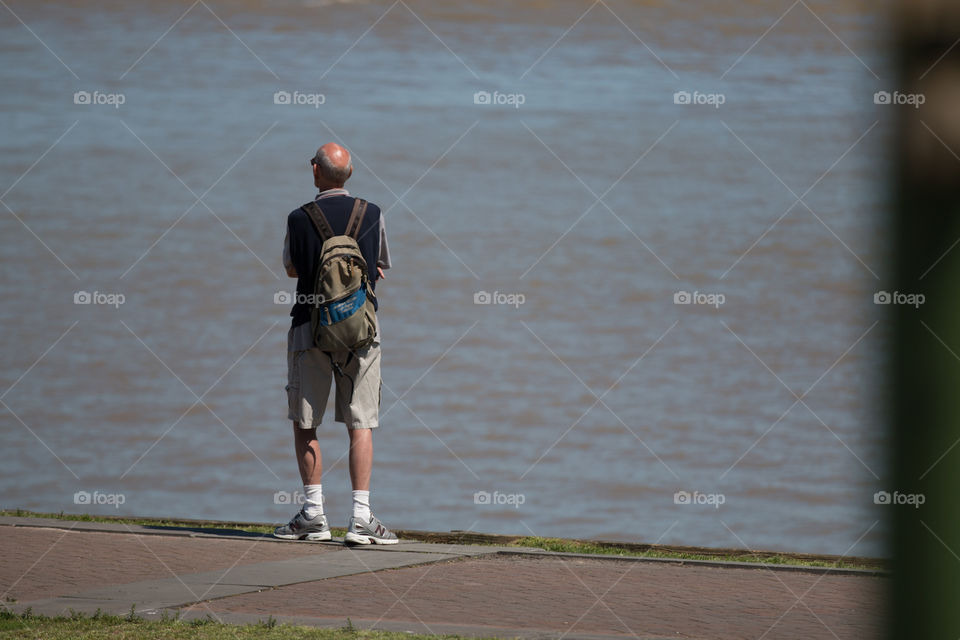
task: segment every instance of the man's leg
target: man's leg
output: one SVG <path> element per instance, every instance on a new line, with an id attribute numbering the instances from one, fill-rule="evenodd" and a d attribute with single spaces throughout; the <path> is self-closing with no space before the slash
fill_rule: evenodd
<path id="1" fill-rule="evenodd" d="M 330 383 L 330 373 L 318 365 L 319 360 L 311 350 L 293 352 L 288 349 L 288 417 L 292 423 L 294 434 L 295 454 L 304 489 L 304 504 L 288 524 L 277 528 L 274 532 L 274 536 L 285 539 L 305 539 L 313 541 L 331 540 L 331 533 L 323 509 L 321 478 L 322 472 L 322 458 L 315 427 L 303 429 L 300 424 L 312 424 L 322 415 Z"/>
<path id="2" fill-rule="evenodd" d="M 349 462 L 351 481 L 353 489 L 353 515 L 344 541 L 348 544 L 394 544 L 398 542 L 396 535 L 389 531 L 370 511 L 370 481 L 373 455 L 372 428 L 359 428 L 357 429 L 348 429 L 350 440 Z"/>
<path id="3" fill-rule="evenodd" d="M 362 522 L 367 522 L 371 521 L 370 502 L 370 481 L 373 451 L 372 444 L 372 429 L 367 428 L 353 429 L 348 428 L 350 440 L 349 463 L 352 487 L 353 505 L 353 518 Z"/>
<path id="4" fill-rule="evenodd" d="M 301 429 L 298 421 L 293 421 L 296 457 L 305 492 L 305 504 L 287 525 L 277 528 L 273 535 L 285 539 L 305 539 L 315 541 L 331 540 L 331 535 L 326 519 L 323 514 L 321 487 L 322 464 L 321 451 L 316 436 L 316 428 Z"/>
<path id="5" fill-rule="evenodd" d="M 295 450 L 301 478 L 304 485 L 317 485 L 321 484 L 322 468 L 322 458 L 315 428 L 307 429 L 300 428 L 299 422 L 294 421 L 293 426 L 295 437 Z M 351 475 L 353 467 L 353 457 L 351 452 Z M 369 466 L 367 476 L 369 483 Z"/>
<path id="6" fill-rule="evenodd" d="M 294 421 L 293 425 L 295 436 L 295 451 L 299 469 L 304 488 L 305 501 L 303 511 L 306 518 L 313 519 L 323 515 L 321 478 L 322 474 L 322 455 L 316 435 L 316 428 L 303 429 L 299 427 L 299 422 Z"/>
<path id="7" fill-rule="evenodd" d="M 350 437 L 349 467 L 352 486 L 353 490 L 369 491 L 373 456 L 372 429 L 362 428 L 360 429 L 347 429 Z"/>
<path id="8" fill-rule="evenodd" d="M 380 351 L 378 342 L 357 358 L 357 370 L 351 395 L 341 397 L 340 412 L 346 420 L 350 440 L 349 463 L 353 495 L 353 513 L 345 539 L 346 544 L 394 544 L 398 542 L 397 536 L 388 530 L 370 511 L 370 482 L 373 458 L 372 434 L 379 421 L 380 383 Z M 356 425 L 361 428 L 349 428 Z"/>

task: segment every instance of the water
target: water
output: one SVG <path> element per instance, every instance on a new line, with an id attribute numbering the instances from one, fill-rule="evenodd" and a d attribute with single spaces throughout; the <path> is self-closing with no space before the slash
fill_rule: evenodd
<path id="1" fill-rule="evenodd" d="M 373 508 L 391 526 L 874 555 L 883 553 L 883 513 L 872 493 L 887 486 L 879 373 L 889 327 L 872 298 L 885 284 L 884 152 L 892 116 L 871 97 L 893 81 L 882 54 L 884 8 L 843 2 L 787 6 L 721 1 L 697 3 L 319 2 L 85 3 L 13 2 L 0 16 L 2 157 L 2 326 L 0 506 L 42 510 L 280 522 L 292 511 L 273 496 L 298 487 L 284 391 L 287 309 L 273 304 L 273 293 L 292 288 L 279 263 L 285 215 L 313 195 L 307 160 L 322 141 L 341 140 L 354 151 L 356 170 L 347 187 L 384 207 L 395 266 L 379 289 L 384 340 L 383 428 L 376 435 Z M 321 430 L 328 514 L 341 525 L 350 509 L 345 434 L 333 424 Z M 120 307 L 73 304 L 76 291 L 123 294 Z M 676 91 L 724 95 L 720 107 L 674 104 Z M 123 94 L 123 105 L 73 104 L 76 91 Z M 124 495 L 123 505 L 75 505 L 76 491 Z M 724 295 L 721 306 L 673 304 L 679 291 Z M 523 295 L 522 306 L 473 304 L 479 291 Z M 521 106 L 473 104 L 479 91 L 523 95 Z M 323 96 L 323 105 L 273 103 L 277 91 Z M 724 504 L 674 504 L 677 491 Z M 505 504 L 476 504 L 483 491 Z"/>

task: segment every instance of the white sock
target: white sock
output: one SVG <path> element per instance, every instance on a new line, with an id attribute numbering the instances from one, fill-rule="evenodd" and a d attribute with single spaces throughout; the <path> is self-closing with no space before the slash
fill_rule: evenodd
<path id="1" fill-rule="evenodd" d="M 322 493 L 322 484 L 316 484 L 314 485 L 304 485 L 305 503 L 303 509 L 305 515 L 308 519 L 312 519 L 323 514 Z"/>
<path id="2" fill-rule="evenodd" d="M 371 516 L 369 498 L 370 492 L 361 490 L 353 490 L 353 517 L 362 521 L 365 522 L 369 521 Z"/>

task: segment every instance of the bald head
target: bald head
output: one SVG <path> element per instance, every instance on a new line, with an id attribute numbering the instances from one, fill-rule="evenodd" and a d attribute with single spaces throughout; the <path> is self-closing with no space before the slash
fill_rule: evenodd
<path id="1" fill-rule="evenodd" d="M 313 170 L 316 186 L 320 189 L 338 188 L 343 186 L 352 173 L 352 163 L 349 151 L 341 145 L 332 142 L 325 144 L 319 148 L 315 157 Z"/>

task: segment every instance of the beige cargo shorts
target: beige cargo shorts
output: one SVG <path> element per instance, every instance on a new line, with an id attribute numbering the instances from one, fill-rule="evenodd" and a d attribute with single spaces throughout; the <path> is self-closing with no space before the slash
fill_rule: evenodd
<path id="1" fill-rule="evenodd" d="M 345 365 L 341 366 L 344 376 L 335 373 L 328 355 L 315 348 L 299 350 L 295 347 L 303 345 L 303 339 L 297 341 L 294 333 L 299 327 L 288 332 L 288 380 L 286 388 L 288 399 L 288 419 L 299 423 L 300 428 L 316 428 L 321 424 L 330 393 L 331 383 L 335 381 L 335 421 L 343 423 L 350 429 L 371 429 L 379 427 L 379 409 L 381 397 L 381 377 L 380 364 L 381 354 L 379 330 L 375 340 L 370 346 L 354 354 Z"/>

